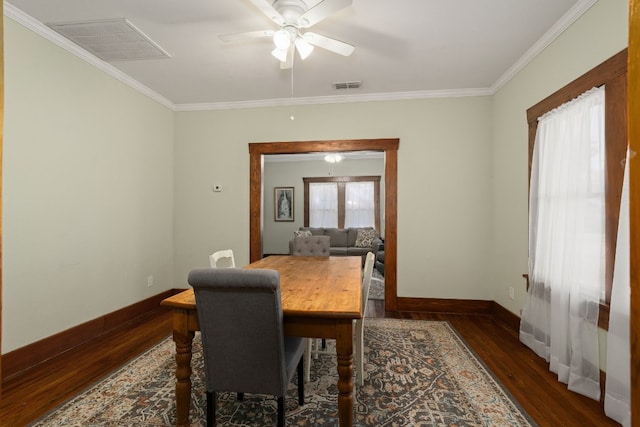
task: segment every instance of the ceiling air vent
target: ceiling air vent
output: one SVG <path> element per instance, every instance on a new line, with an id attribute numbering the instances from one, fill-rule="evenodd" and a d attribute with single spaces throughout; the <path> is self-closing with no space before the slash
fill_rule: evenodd
<path id="1" fill-rule="evenodd" d="M 77 22 L 48 23 L 47 26 L 99 58 L 107 62 L 169 58 L 172 56 L 124 18 L 117 19 Z"/>
<path id="2" fill-rule="evenodd" d="M 333 88 L 337 90 L 348 89 L 358 89 L 362 86 L 362 81 L 353 81 L 349 82 L 344 82 L 334 83 L 332 84 Z"/>

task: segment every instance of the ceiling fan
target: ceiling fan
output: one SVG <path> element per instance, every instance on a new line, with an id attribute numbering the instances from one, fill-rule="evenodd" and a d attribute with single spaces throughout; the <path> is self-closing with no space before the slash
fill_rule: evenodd
<path id="1" fill-rule="evenodd" d="M 309 28 L 334 13 L 350 5 L 352 0 L 292 0 L 248 0 L 281 28 L 277 31 L 269 30 L 220 35 L 217 37 L 224 42 L 232 42 L 251 39 L 272 37 L 275 45 L 272 55 L 280 60 L 280 68 L 284 69 L 293 68 L 294 51 L 298 50 L 301 60 L 307 58 L 316 46 L 347 57 L 353 53 L 355 46 L 335 39 L 308 31 L 303 33 L 302 30 Z M 318 3 L 308 8 L 308 4 Z"/>

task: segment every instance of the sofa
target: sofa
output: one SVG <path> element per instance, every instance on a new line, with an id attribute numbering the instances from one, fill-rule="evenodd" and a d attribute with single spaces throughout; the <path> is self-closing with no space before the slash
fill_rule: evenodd
<path id="1" fill-rule="evenodd" d="M 371 251 L 376 254 L 382 241 L 373 227 L 351 228 L 342 229 L 336 228 L 318 228 L 300 227 L 300 229 L 294 232 L 294 236 L 289 242 L 289 253 L 293 254 L 293 241 L 298 236 L 302 237 L 305 235 L 321 235 L 330 237 L 330 256 L 362 256 L 363 266 L 367 253 Z M 373 235 L 371 239 L 368 238 Z"/>
<path id="2" fill-rule="evenodd" d="M 380 274 L 384 276 L 385 253 L 384 246 L 384 242 L 378 246 L 378 251 L 376 252 L 375 259 L 375 267 L 376 269 Z"/>

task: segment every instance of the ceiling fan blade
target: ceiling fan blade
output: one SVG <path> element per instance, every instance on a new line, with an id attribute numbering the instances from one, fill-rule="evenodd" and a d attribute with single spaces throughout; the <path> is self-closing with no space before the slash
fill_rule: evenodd
<path id="1" fill-rule="evenodd" d="M 280 14 L 277 10 L 273 8 L 272 3 L 268 0 L 248 0 L 265 15 L 274 22 L 280 26 L 282 26 L 285 22 L 284 18 Z"/>
<path id="2" fill-rule="evenodd" d="M 284 62 L 280 62 L 280 69 L 289 69 L 293 68 L 294 54 L 295 49 L 293 44 L 291 44 L 288 50 L 287 55 L 287 60 Z"/>
<path id="3" fill-rule="evenodd" d="M 243 41 L 252 39 L 273 37 L 275 31 L 271 30 L 265 30 L 261 31 L 258 31 L 228 34 L 218 35 L 218 38 L 223 42 L 232 42 Z"/>
<path id="4" fill-rule="evenodd" d="M 352 4 L 352 0 L 323 0 L 303 14 L 298 20 L 298 24 L 300 28 L 308 28 L 326 18 L 332 14 Z"/>
<path id="5" fill-rule="evenodd" d="M 353 52 L 355 50 L 355 46 L 338 40 L 310 32 L 308 32 L 303 35 L 304 40 L 313 45 L 333 52 L 345 56 L 350 56 Z"/>

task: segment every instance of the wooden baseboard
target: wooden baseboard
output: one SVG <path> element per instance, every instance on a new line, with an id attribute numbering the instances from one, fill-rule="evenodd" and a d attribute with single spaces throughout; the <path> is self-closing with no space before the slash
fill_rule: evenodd
<path id="1" fill-rule="evenodd" d="M 438 313 L 459 314 L 491 314 L 493 301 L 477 300 L 440 299 L 429 298 L 417 298 L 397 297 L 397 311 L 414 311 Z"/>
<path id="2" fill-rule="evenodd" d="M 399 297 L 397 300 L 397 311 L 412 311 L 432 313 L 463 314 L 491 315 L 498 322 L 502 324 L 517 335 L 519 334 L 520 317 L 512 313 L 494 301 L 476 300 L 443 299 L 421 298 L 413 298 Z"/>
<path id="3" fill-rule="evenodd" d="M 520 317 L 513 313 L 494 301 L 492 302 L 491 313 L 494 319 L 505 326 L 511 331 L 515 333 L 519 337 Z"/>
<path id="4" fill-rule="evenodd" d="M 172 289 L 94 319 L 10 352 L 2 355 L 2 379 L 5 380 L 33 367 L 40 363 L 71 349 L 132 320 L 153 310 L 167 309 L 159 305 L 162 300 L 183 290 Z"/>

